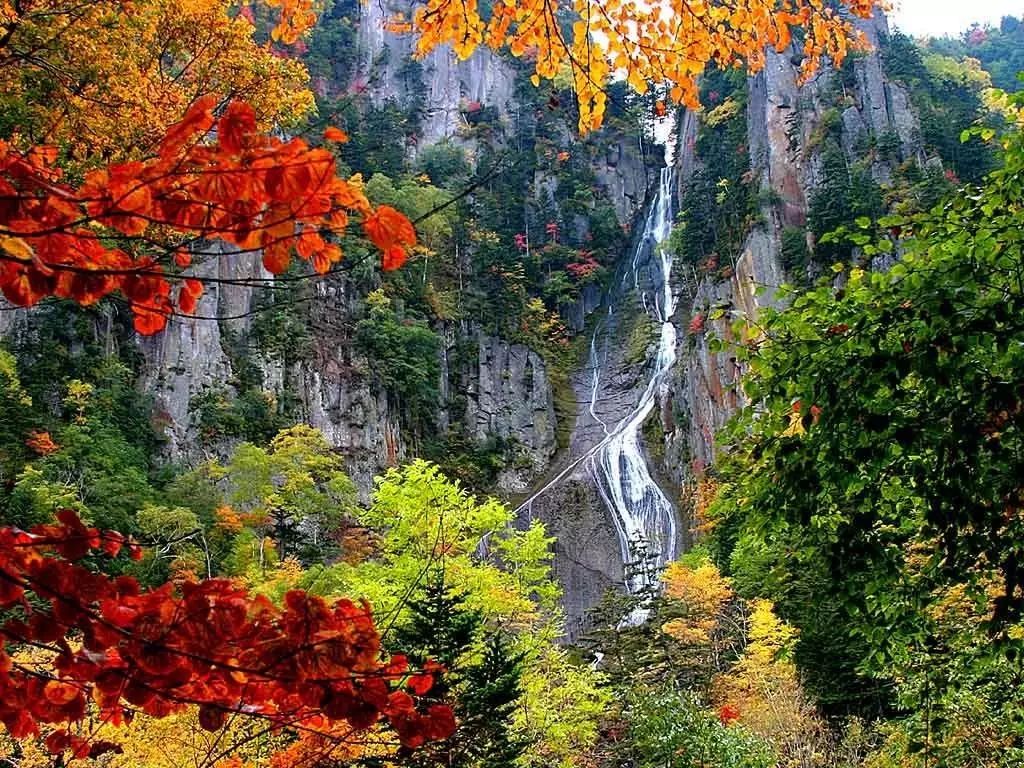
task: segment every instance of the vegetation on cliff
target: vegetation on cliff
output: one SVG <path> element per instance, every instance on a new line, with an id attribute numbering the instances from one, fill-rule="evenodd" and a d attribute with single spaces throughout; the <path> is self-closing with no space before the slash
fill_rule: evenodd
<path id="1" fill-rule="evenodd" d="M 431 142 L 422 61 L 362 60 L 363 10 L 346 0 L 31 2 L 0 3 L 0 286 L 13 320 L 0 354 L 0 765 L 21 768 L 93 763 L 102 768 L 316 768 L 332 766 L 635 768 L 1010 768 L 1024 763 L 1024 521 L 1021 476 L 1024 149 L 1019 126 L 1024 100 L 996 92 L 1020 61 L 1018 21 L 921 47 L 902 35 L 882 36 L 883 92 L 918 122 L 867 127 L 856 100 L 867 56 L 848 16 L 870 17 L 872 3 L 849 0 L 842 14 L 816 1 L 674 4 L 677 30 L 646 6 L 609 0 L 563 8 L 542 0 L 486 5 L 431 2 L 387 26 L 416 33 L 419 54 L 449 43 L 463 59 L 489 45 L 509 78 L 509 104 L 461 100 L 454 134 Z M 558 413 L 561 448 L 576 413 L 571 393 L 587 316 L 613 279 L 664 144 L 651 128 L 676 102 L 694 107 L 704 103 L 668 252 L 705 295 L 724 295 L 751 231 L 772 229 L 789 284 L 753 317 L 724 302 L 693 314 L 686 332 L 741 372 L 744 406 L 719 437 L 718 462 L 684 468 L 695 545 L 634 595 L 611 590 L 568 644 L 554 541 L 544 524 L 485 494 L 509 468 L 543 472 L 512 436 L 479 436 L 468 405 L 484 337 L 519 345 L 544 375 L 509 388 Z M 789 159 L 810 169 L 807 200 L 756 186 L 748 109 L 755 96 L 742 68 L 762 68 L 766 42 L 808 76 L 826 55 L 830 67 L 786 125 Z M 369 392 L 358 417 L 390 438 L 386 469 L 360 489 L 348 474 L 359 459 L 344 440 L 303 423 L 311 408 L 296 384 L 328 372 Z M 213 322 L 223 370 L 186 388 L 187 423 L 170 425 L 153 396 L 187 354 L 155 371 L 142 360 L 171 330 Z M 657 328 L 646 313 L 617 328 L 628 368 L 643 365 Z M 659 462 L 686 430 L 663 417 L 644 427 Z M 658 556 L 639 541 L 632 569 L 654 569 Z M 230 315 L 239 288 L 252 300 Z M 171 464 L 168 426 L 180 427 Z M 632 171 L 636 190 L 614 189 Z"/>

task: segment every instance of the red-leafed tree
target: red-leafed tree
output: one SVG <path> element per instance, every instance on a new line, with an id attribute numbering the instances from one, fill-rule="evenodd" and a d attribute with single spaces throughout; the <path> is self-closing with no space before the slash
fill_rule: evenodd
<path id="1" fill-rule="evenodd" d="M 382 251 L 385 269 L 400 267 L 417 238 L 407 217 L 387 206 L 372 208 L 357 179 L 339 179 L 332 153 L 298 138 L 285 141 L 258 131 L 255 112 L 247 104 L 233 100 L 220 109 L 217 96 L 198 98 L 180 121 L 169 128 L 152 157 L 112 164 L 86 173 L 81 184 L 67 184 L 56 164 L 57 149 L 43 146 L 23 152 L 0 140 L 0 292 L 14 304 L 27 307 L 50 295 L 90 304 L 117 291 L 132 304 L 136 329 L 145 335 L 161 330 L 175 309 L 189 315 L 204 288 L 198 280 L 186 277 L 175 292 L 170 281 L 172 266 L 158 255 L 172 253 L 175 269 L 188 267 L 192 250 L 211 240 L 227 241 L 242 250 L 261 253 L 264 266 L 275 275 L 287 269 L 295 253 L 323 274 L 343 256 L 336 242 L 356 217 L 368 238 Z M 341 131 L 329 128 L 325 137 L 336 142 L 346 139 Z"/>
<path id="2" fill-rule="evenodd" d="M 0 720 L 15 739 L 38 737 L 42 724 L 57 725 L 44 740 L 50 753 L 78 758 L 94 756 L 118 747 L 114 742 L 90 740 L 83 722 L 121 724 L 139 711 L 157 719 L 195 705 L 202 727 L 219 730 L 230 716 L 260 718 L 271 728 L 288 728 L 338 738 L 337 733 L 355 734 L 373 727 L 391 729 L 401 744 L 411 747 L 450 736 L 455 726 L 451 708 L 441 704 L 420 705 L 417 699 L 433 687 L 434 666 L 412 671 L 403 655 L 385 656 L 368 606 L 342 600 L 333 604 L 298 590 L 290 591 L 281 607 L 223 578 L 143 591 L 133 577 L 105 575 L 93 567 L 100 558 L 139 553 L 138 547 L 120 534 L 88 527 L 70 510 L 64 510 L 54 524 L 38 526 L 27 532 L 8 527 L 0 529 L 0 610 L 6 619 L 0 628 Z M 24 648 L 45 651 L 32 656 L 46 661 L 25 662 L 17 651 Z"/>

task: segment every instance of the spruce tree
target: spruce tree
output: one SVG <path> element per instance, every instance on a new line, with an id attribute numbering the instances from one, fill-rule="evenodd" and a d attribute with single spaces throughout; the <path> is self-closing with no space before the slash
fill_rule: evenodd
<path id="1" fill-rule="evenodd" d="M 512 717 L 521 694 L 522 655 L 513 650 L 506 634 L 487 626 L 480 612 L 466 605 L 465 596 L 453 590 L 445 583 L 443 570 L 431 574 L 420 595 L 409 603 L 410 619 L 397 631 L 396 646 L 404 649 L 416 664 L 431 659 L 445 665 L 446 671 L 429 695 L 452 703 L 459 726 L 454 735 L 444 742 L 427 746 L 409 754 L 403 764 L 420 768 L 504 768 L 511 765 L 527 745 L 511 732 Z"/>

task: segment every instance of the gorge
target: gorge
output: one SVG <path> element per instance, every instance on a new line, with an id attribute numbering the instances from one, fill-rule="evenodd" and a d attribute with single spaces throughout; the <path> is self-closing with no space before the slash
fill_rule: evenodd
<path id="1" fill-rule="evenodd" d="M 138 356 L 137 384 L 150 395 L 162 460 L 185 465 L 225 452 L 247 434 L 235 426 L 243 408 L 262 413 L 267 426 L 299 421 L 317 427 L 338 451 L 365 502 L 379 470 L 418 455 L 449 457 L 454 447 L 500 466 L 475 488 L 515 499 L 521 522 L 542 519 L 556 539 L 556 571 L 563 586 L 569 627 L 576 626 L 609 586 L 641 590 L 690 541 L 693 484 L 714 457 L 713 436 L 742 402 L 735 360 L 708 345 L 710 335 L 728 335 L 731 318 L 753 315 L 783 281 L 808 279 L 827 266 L 804 255 L 821 229 L 825 198 L 835 196 L 835 167 L 854 168 L 869 198 L 915 174 L 942 174 L 935 136 L 924 136 L 909 86 L 885 71 L 889 32 L 883 15 L 860 25 L 874 49 L 800 86 L 791 56 L 770 51 L 760 74 L 717 73 L 705 83 L 706 111 L 679 113 L 666 148 L 618 91 L 610 125 L 586 141 L 576 140 L 555 95 L 532 92 L 515 63 L 486 52 L 463 63 L 438 50 L 419 63 L 409 59 L 409 38 L 383 34 L 384 16 L 405 6 L 337 3 L 312 41 L 311 68 L 323 107 L 351 98 L 382 133 L 349 162 L 420 167 L 435 185 L 496 171 L 459 213 L 471 226 L 434 217 L 437 244 L 454 252 L 450 261 L 425 259 L 415 280 L 399 279 L 374 328 L 422 328 L 421 390 L 395 388 L 401 377 L 368 360 L 357 329 L 374 321 L 366 300 L 381 284 L 361 271 L 358 256 L 335 277 L 285 291 L 252 259 L 224 253 L 192 268 L 211 283 L 195 314 L 218 321 L 172 318 L 165 333 L 137 340 L 120 338 L 113 310 L 103 309 L 87 330 L 108 353 Z M 29 312 L 0 313 L 0 334 L 31 346 Z M 285 328 L 301 330 L 301 343 L 274 336 Z M 436 179 L 428 171 L 435 159 L 449 163 Z M 386 195 L 410 195 L 391 186 Z"/>
<path id="2" fill-rule="evenodd" d="M 1013 17 L 945 39 L 910 39 L 868 0 L 667 0 L 663 3 L 413 0 L 29 0 L 0 7 L 0 768 L 355 768 L 1020 768 L 1024 759 L 1024 92 L 1013 94 L 1024 59 L 1024 22 Z"/>

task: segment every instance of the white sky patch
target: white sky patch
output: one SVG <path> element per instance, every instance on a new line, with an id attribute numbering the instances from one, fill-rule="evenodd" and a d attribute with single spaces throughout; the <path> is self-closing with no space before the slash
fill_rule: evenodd
<path id="1" fill-rule="evenodd" d="M 982 25 L 998 26 L 1002 16 L 1011 15 L 1019 18 L 1024 16 L 1024 0 L 936 0 L 892 0 L 895 7 L 889 15 L 890 25 L 912 36 L 957 36 L 976 22 Z"/>

